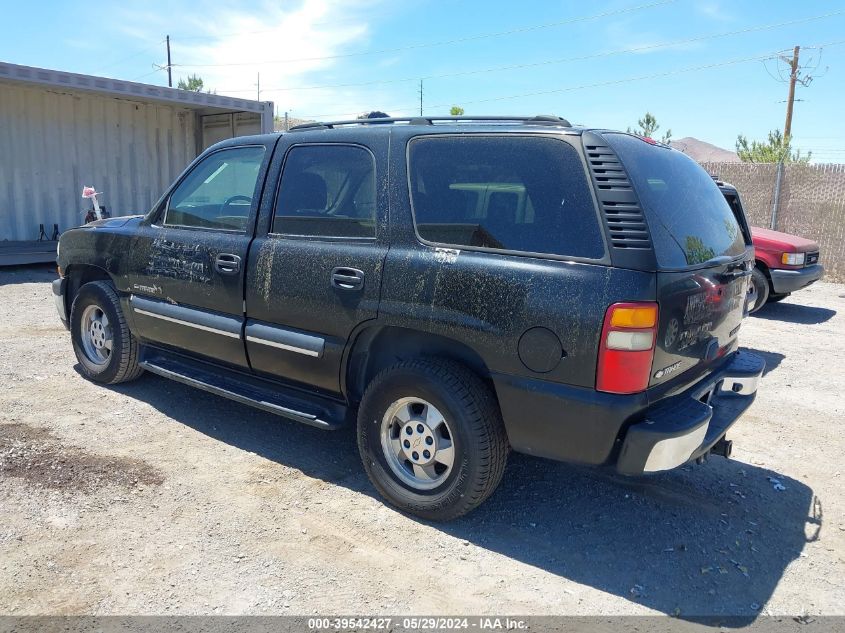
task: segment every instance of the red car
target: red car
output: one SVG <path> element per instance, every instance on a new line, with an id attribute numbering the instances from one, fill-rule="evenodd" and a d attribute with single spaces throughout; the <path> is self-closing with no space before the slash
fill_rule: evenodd
<path id="1" fill-rule="evenodd" d="M 751 227 L 752 241 L 755 248 L 755 267 L 752 274 L 753 291 L 756 295 L 748 310 L 752 313 L 760 309 L 765 303 L 778 301 L 822 278 L 824 271 L 823 267 L 819 262 L 819 247 L 817 243 L 797 236 L 759 227 Z M 717 181 L 726 199 L 735 212 L 742 214 L 742 204 L 736 188 L 729 184 Z"/>

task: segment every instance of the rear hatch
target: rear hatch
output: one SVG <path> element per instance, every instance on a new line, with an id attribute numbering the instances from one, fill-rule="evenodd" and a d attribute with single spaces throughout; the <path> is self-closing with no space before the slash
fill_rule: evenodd
<path id="1" fill-rule="evenodd" d="M 656 296 L 659 307 L 658 327 L 649 387 L 680 388 L 721 364 L 721 359 L 736 348 L 738 331 L 744 315 L 751 269 L 753 265 L 753 248 L 744 227 L 744 218 L 737 218 L 713 179 L 701 166 L 681 152 L 626 134 L 604 134 L 607 140 L 618 156 L 628 174 L 646 218 L 657 263 Z"/>

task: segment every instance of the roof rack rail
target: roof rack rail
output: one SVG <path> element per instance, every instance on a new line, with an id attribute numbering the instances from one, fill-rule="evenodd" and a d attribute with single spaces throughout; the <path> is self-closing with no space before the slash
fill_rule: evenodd
<path id="1" fill-rule="evenodd" d="M 527 125 L 542 125 L 571 127 L 571 123 L 564 118 L 552 115 L 520 116 L 465 116 L 418 116 L 344 120 L 325 122 L 309 122 L 292 127 L 289 131 L 300 131 L 320 129 L 331 129 L 341 126 L 405 123 L 411 125 L 432 125 L 436 122 L 521 122 Z"/>

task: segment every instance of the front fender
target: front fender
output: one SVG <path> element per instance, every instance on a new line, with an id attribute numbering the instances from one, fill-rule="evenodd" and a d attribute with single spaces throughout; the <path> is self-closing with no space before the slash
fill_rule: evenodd
<path id="1" fill-rule="evenodd" d="M 131 242 L 137 226 L 142 219 L 141 215 L 125 217 L 104 219 L 84 226 L 65 231 L 61 236 L 59 242 L 57 262 L 66 275 L 83 268 L 92 268 L 103 272 L 92 277 L 98 279 L 110 279 L 118 290 L 126 291 L 126 260 L 132 256 Z"/>

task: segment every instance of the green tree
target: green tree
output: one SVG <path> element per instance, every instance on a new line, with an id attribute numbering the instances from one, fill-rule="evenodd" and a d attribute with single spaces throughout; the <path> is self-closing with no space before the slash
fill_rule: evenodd
<path id="1" fill-rule="evenodd" d="M 768 134 L 767 142 L 749 141 L 743 134 L 738 135 L 736 143 L 736 150 L 739 157 L 743 162 L 758 163 L 777 163 L 781 162 L 808 163 L 811 158 L 811 151 L 804 156 L 799 149 L 793 151 L 790 138 L 785 138 L 780 130 L 776 129 Z"/>
<path id="2" fill-rule="evenodd" d="M 195 74 L 193 74 L 184 79 L 180 78 L 176 87 L 179 89 L 197 92 L 202 92 L 204 88 L 204 82 L 202 78 Z"/>
<path id="3" fill-rule="evenodd" d="M 643 118 L 639 119 L 638 122 L 639 128 L 635 129 L 628 128 L 627 131 L 642 137 L 655 138 L 660 126 L 657 122 L 656 117 L 649 112 L 646 112 Z M 670 128 L 663 135 L 660 141 L 663 143 L 670 143 L 672 133 Z"/>
<path id="4" fill-rule="evenodd" d="M 450 109 L 450 114 L 453 116 L 460 116 L 464 115 L 465 112 L 463 107 L 458 106 L 452 106 Z"/>
<path id="5" fill-rule="evenodd" d="M 711 247 L 706 247 L 702 239 L 697 236 L 687 236 L 685 239 L 685 254 L 688 264 L 693 265 L 703 263 L 707 261 L 715 256 L 715 252 Z"/>

